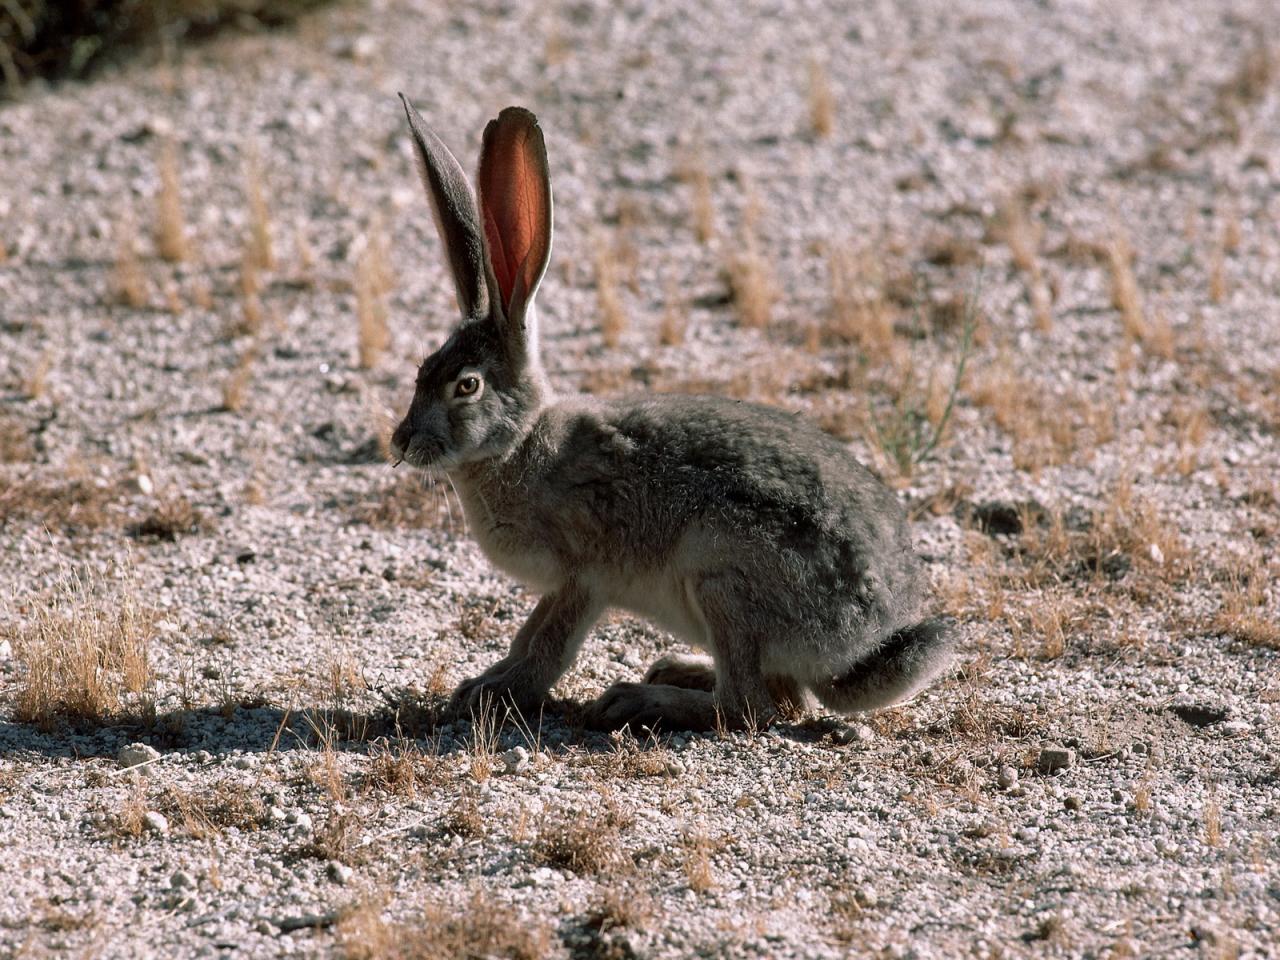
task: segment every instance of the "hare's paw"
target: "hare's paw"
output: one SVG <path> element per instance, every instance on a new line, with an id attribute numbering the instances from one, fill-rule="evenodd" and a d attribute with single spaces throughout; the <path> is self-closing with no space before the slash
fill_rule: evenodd
<path id="1" fill-rule="evenodd" d="M 534 714 L 543 697 L 540 692 L 532 690 L 519 672 L 504 670 L 497 672 L 488 672 L 464 681 L 458 685 L 451 697 L 447 710 L 449 715 L 462 718 L 496 713 L 500 716 L 510 710 L 529 716 Z"/>
<path id="2" fill-rule="evenodd" d="M 653 685 L 666 685 L 709 692 L 714 690 L 716 681 L 714 663 L 710 657 L 682 654 L 669 654 L 660 658 L 650 665 L 643 679 L 643 683 Z"/>
<path id="3" fill-rule="evenodd" d="M 646 728 L 659 728 L 665 731 L 690 730 L 701 731 L 716 727 L 716 711 L 711 692 L 650 683 L 617 683 L 608 689 L 588 707 L 585 719 L 587 726 L 593 729 L 611 730 L 629 727 L 634 735 Z"/>

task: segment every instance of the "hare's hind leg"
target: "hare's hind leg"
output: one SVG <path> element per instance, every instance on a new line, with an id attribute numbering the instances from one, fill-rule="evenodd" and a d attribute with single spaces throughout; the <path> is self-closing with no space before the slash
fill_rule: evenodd
<path id="1" fill-rule="evenodd" d="M 543 597 L 513 640 L 508 655 L 480 675 L 462 682 L 452 696 L 449 707 L 451 714 L 464 716 L 490 705 L 506 702 L 527 713 L 536 708 L 574 659 L 587 633 L 600 614 L 603 605 L 586 590 L 572 582 Z"/>
<path id="2" fill-rule="evenodd" d="M 714 691 L 716 680 L 715 663 L 709 656 L 684 654 L 667 654 L 655 661 L 647 670 L 642 682 L 649 685 L 666 685 L 709 692 Z"/>
<path id="3" fill-rule="evenodd" d="M 761 667 L 761 653 L 764 641 L 760 619 L 750 607 L 750 595 L 740 574 L 731 573 L 702 577 L 689 591 L 695 612 L 704 629 L 706 648 L 715 652 L 714 687 L 705 689 L 706 673 L 689 668 L 688 659 L 678 668 L 660 659 L 642 684 L 621 683 L 611 686 L 591 707 L 586 718 L 589 726 L 609 729 L 630 725 L 635 733 L 641 727 L 661 726 L 664 730 L 707 730 L 722 726 L 734 729 L 768 726 L 778 712 Z M 653 681 L 665 671 L 672 680 L 699 680 L 700 689 Z"/>

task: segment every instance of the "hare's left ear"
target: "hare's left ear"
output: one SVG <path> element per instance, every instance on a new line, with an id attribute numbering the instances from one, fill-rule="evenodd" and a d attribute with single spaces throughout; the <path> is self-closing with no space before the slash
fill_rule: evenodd
<path id="1" fill-rule="evenodd" d="M 522 108 L 509 106 L 485 128 L 478 179 L 481 216 L 494 291 L 500 303 L 490 308 L 509 341 L 527 348 L 533 339 L 531 303 L 550 259 L 553 220 L 551 187 L 544 139 L 534 114 Z"/>

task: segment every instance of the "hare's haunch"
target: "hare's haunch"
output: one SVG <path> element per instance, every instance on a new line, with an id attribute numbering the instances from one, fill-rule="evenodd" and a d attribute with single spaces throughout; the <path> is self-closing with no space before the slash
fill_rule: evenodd
<path id="1" fill-rule="evenodd" d="M 642 615 L 707 653 L 710 658 L 664 657 L 637 683 L 616 683 L 588 708 L 592 725 L 697 729 L 768 724 L 783 703 L 801 704 L 814 697 L 830 710 L 847 713 L 895 703 L 913 695 L 945 669 L 953 645 L 944 621 L 926 618 L 926 586 L 898 499 L 840 444 L 802 419 L 768 407 L 705 396 L 642 396 L 612 400 L 554 397 L 541 366 L 533 301 L 551 254 L 553 205 L 543 133 L 529 111 L 507 107 L 484 131 L 476 200 L 457 161 L 405 99 L 417 159 L 456 286 L 461 321 L 443 346 L 421 364 L 410 409 L 393 434 L 392 453 L 416 467 L 450 476 L 480 547 L 495 565 L 543 595 L 503 659 L 457 688 L 451 706 L 464 714 L 487 701 L 512 703 L 529 716 L 572 662 L 587 633 L 606 607 L 620 607 Z"/>

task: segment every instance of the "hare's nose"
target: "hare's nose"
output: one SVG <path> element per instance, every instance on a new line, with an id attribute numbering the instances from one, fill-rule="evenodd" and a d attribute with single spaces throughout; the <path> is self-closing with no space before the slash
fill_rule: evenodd
<path id="1" fill-rule="evenodd" d="M 399 424 L 392 434 L 390 443 L 391 451 L 396 458 L 402 458 L 409 444 L 411 436 L 411 432 L 407 419 Z"/>

